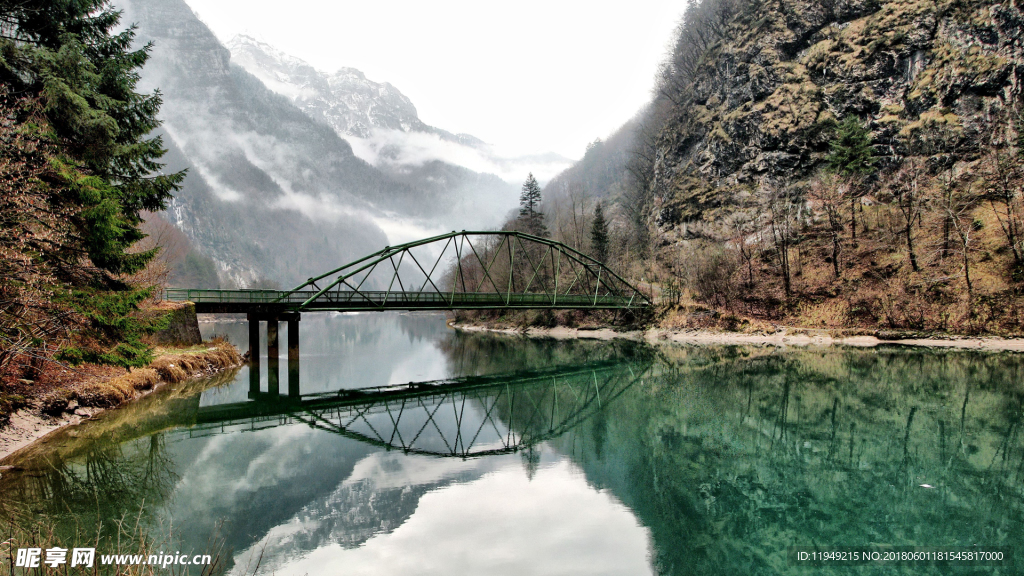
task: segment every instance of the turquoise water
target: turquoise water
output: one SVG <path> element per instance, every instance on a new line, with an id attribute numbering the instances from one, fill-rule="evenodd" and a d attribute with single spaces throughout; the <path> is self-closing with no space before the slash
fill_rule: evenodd
<path id="1" fill-rule="evenodd" d="M 228 574 L 263 574 L 609 574 L 1014 573 L 1010 566 L 978 568 L 914 567 L 812 568 L 788 564 L 787 549 L 793 546 L 999 546 L 1014 550 L 1024 538 L 1022 509 L 1024 356 L 903 349 L 779 349 L 771 347 L 656 347 L 624 341 L 559 341 L 453 331 L 439 315 L 380 314 L 311 316 L 302 318 L 301 398 L 288 399 L 283 357 L 281 397 L 268 398 L 265 372 L 260 394 L 251 393 L 248 367 L 213 380 L 173 386 L 62 434 L 21 459 L 1 480 L 4 498 L 53 521 L 61 538 L 79 539 L 98 522 L 109 538 L 119 518 L 136 516 L 161 549 L 219 555 Z M 205 335 L 224 334 L 245 349 L 245 322 L 204 324 Z"/>

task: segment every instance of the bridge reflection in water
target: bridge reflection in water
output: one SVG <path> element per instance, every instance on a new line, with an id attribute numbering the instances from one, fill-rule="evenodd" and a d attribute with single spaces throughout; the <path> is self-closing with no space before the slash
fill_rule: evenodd
<path id="1" fill-rule="evenodd" d="M 376 446 L 415 454 L 465 458 L 516 452 L 561 435 L 599 412 L 633 386 L 654 375 L 654 361 L 640 362 L 605 362 L 492 376 L 473 376 L 437 381 L 313 394 L 281 396 L 276 393 L 250 392 L 250 401 L 199 407 L 193 426 L 179 431 L 191 437 L 234 432 L 252 431 L 300 423 Z"/>

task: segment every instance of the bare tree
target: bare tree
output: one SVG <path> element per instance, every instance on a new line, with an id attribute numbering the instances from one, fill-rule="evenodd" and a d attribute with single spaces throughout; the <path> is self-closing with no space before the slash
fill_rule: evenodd
<path id="1" fill-rule="evenodd" d="M 589 200 L 584 185 L 579 182 L 573 182 L 569 184 L 568 197 L 570 206 L 571 232 L 571 239 L 573 248 L 581 251 L 585 251 L 585 244 L 587 236 L 587 218 Z"/>
<path id="2" fill-rule="evenodd" d="M 894 176 L 890 185 L 890 189 L 902 219 L 902 228 L 901 232 L 904 237 L 911 266 L 914 271 L 921 271 L 916 254 L 913 231 L 915 224 L 920 226 L 925 198 L 921 185 L 925 176 L 925 167 L 923 161 L 915 158 L 908 158 Z"/>
<path id="3" fill-rule="evenodd" d="M 800 209 L 800 205 L 792 190 L 785 186 L 776 186 L 772 185 L 766 196 L 766 214 L 773 250 L 783 283 L 784 290 L 787 297 L 792 296 L 792 272 L 790 251 L 796 239 Z"/>
<path id="4" fill-rule="evenodd" d="M 691 243 L 683 253 L 680 262 L 683 283 L 700 299 L 720 307 L 728 307 L 733 295 L 733 286 L 732 277 L 739 265 L 734 250 L 720 242 L 702 240 Z"/>
<path id="5" fill-rule="evenodd" d="M 1014 259 L 1014 263 L 1019 266 L 1024 264 L 1024 195 L 1021 190 L 1024 185 L 1024 170 L 1021 166 L 1021 151 L 996 148 L 991 151 L 987 170 L 984 175 L 987 187 L 985 195 L 1002 231 Z"/>
<path id="6" fill-rule="evenodd" d="M 676 28 L 674 36 L 676 40 L 668 57 L 659 70 L 656 85 L 656 92 L 658 96 L 666 99 L 678 106 L 686 99 L 691 84 L 699 69 L 701 62 L 720 40 L 727 37 L 729 25 L 735 16 L 746 7 L 749 2 L 745 0 L 700 0 L 689 3 L 682 19 Z"/>
<path id="7" fill-rule="evenodd" d="M 971 183 L 962 184 L 952 180 L 944 183 L 941 189 L 941 199 L 943 212 L 952 229 L 956 234 L 962 259 L 962 266 L 968 294 L 973 294 L 973 286 L 970 274 L 970 252 L 972 248 L 972 234 L 975 229 L 973 210 L 977 202 L 977 198 Z"/>
<path id="8" fill-rule="evenodd" d="M 636 246 L 643 255 L 646 251 L 650 241 L 647 220 L 654 197 L 655 175 L 655 166 L 657 161 L 658 147 L 657 140 L 669 111 L 666 103 L 656 101 L 641 113 L 641 118 L 638 123 L 626 167 L 628 176 L 621 204 L 628 216 L 630 221 Z"/>
<path id="9" fill-rule="evenodd" d="M 832 174 L 825 173 L 812 183 L 810 191 L 810 199 L 816 203 L 825 214 L 828 222 L 828 229 L 831 240 L 831 259 L 833 267 L 834 279 L 838 280 L 841 276 L 842 235 L 844 229 L 843 210 L 847 198 L 851 190 L 851 183 L 847 180 Z"/>
<path id="10" fill-rule="evenodd" d="M 131 252 L 144 252 L 156 248 L 158 252 L 145 268 L 132 275 L 129 279 L 133 284 L 145 286 L 162 287 L 167 285 L 167 281 L 173 270 L 185 260 L 191 249 L 188 238 L 173 224 L 168 221 L 162 214 L 150 212 L 142 212 L 144 220 L 140 228 L 147 236 L 132 246 Z"/>
<path id="11" fill-rule="evenodd" d="M 746 287 L 750 288 L 755 285 L 753 270 L 753 261 L 760 251 L 760 221 L 756 216 L 752 217 L 745 212 L 739 212 L 733 216 L 730 234 L 726 235 L 739 254 L 747 273 Z"/>

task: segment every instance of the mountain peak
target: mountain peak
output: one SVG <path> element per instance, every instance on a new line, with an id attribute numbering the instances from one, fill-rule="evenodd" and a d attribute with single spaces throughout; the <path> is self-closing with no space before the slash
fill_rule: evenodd
<path id="1" fill-rule="evenodd" d="M 319 70 L 303 60 L 290 55 L 259 39 L 241 34 L 227 43 L 233 63 L 239 65 L 273 91 L 288 98 L 309 117 L 328 126 L 351 144 L 357 156 L 375 166 L 385 168 L 408 164 L 419 167 L 428 162 L 439 161 L 459 166 L 477 172 L 499 174 L 507 182 L 517 181 L 529 170 L 554 173 L 568 165 L 569 161 L 561 157 L 541 159 L 542 167 L 530 162 L 529 166 L 520 166 L 520 159 L 499 156 L 481 139 L 465 133 L 456 134 L 428 125 L 421 121 L 411 100 L 391 83 L 370 81 L 362 71 L 351 67 L 342 67 L 331 73 Z M 400 170 L 407 175 L 408 166 Z"/>
<path id="2" fill-rule="evenodd" d="M 310 116 L 331 126 L 339 135 L 368 138 L 375 128 L 434 133 L 440 132 L 420 121 L 415 107 L 407 97 L 389 83 L 379 83 L 368 79 L 362 71 L 349 67 L 343 67 L 330 74 L 318 70 L 303 60 L 288 54 L 267 43 L 250 36 L 238 35 L 227 43 L 233 61 L 264 82 L 269 88 L 289 98 Z"/>
<path id="3" fill-rule="evenodd" d="M 309 64 L 298 58 L 290 55 L 276 48 L 272 45 L 255 37 L 244 34 L 238 34 L 228 41 L 225 45 L 232 53 L 248 51 L 257 52 L 283 62 L 288 62 L 298 66 L 309 66 Z"/>

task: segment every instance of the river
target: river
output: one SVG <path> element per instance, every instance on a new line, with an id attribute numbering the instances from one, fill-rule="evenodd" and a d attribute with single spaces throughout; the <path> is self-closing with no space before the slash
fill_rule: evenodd
<path id="1" fill-rule="evenodd" d="M 259 393 L 252 391 L 247 367 L 213 378 L 173 385 L 77 427 L 63 430 L 21 456 L 0 481 L 4 501 L 46 521 L 62 546 L 95 541 L 97 549 L 212 554 L 229 574 L 486 575 L 572 575 L 850 573 L 850 569 L 794 566 L 786 552 L 791 546 L 978 546 L 1016 548 L 1024 539 L 1024 440 L 1021 433 L 1024 355 L 889 347 L 881 349 L 663 346 L 621 341 L 535 339 L 451 330 L 441 314 L 360 314 L 306 314 L 301 321 L 300 395 L 288 397 L 286 351 L 282 349 L 281 396 L 268 397 L 266 373 Z M 227 320 L 202 324 L 204 336 L 223 335 L 245 350 L 247 324 Z M 985 574 L 1012 573 L 1007 566 L 986 567 Z"/>

